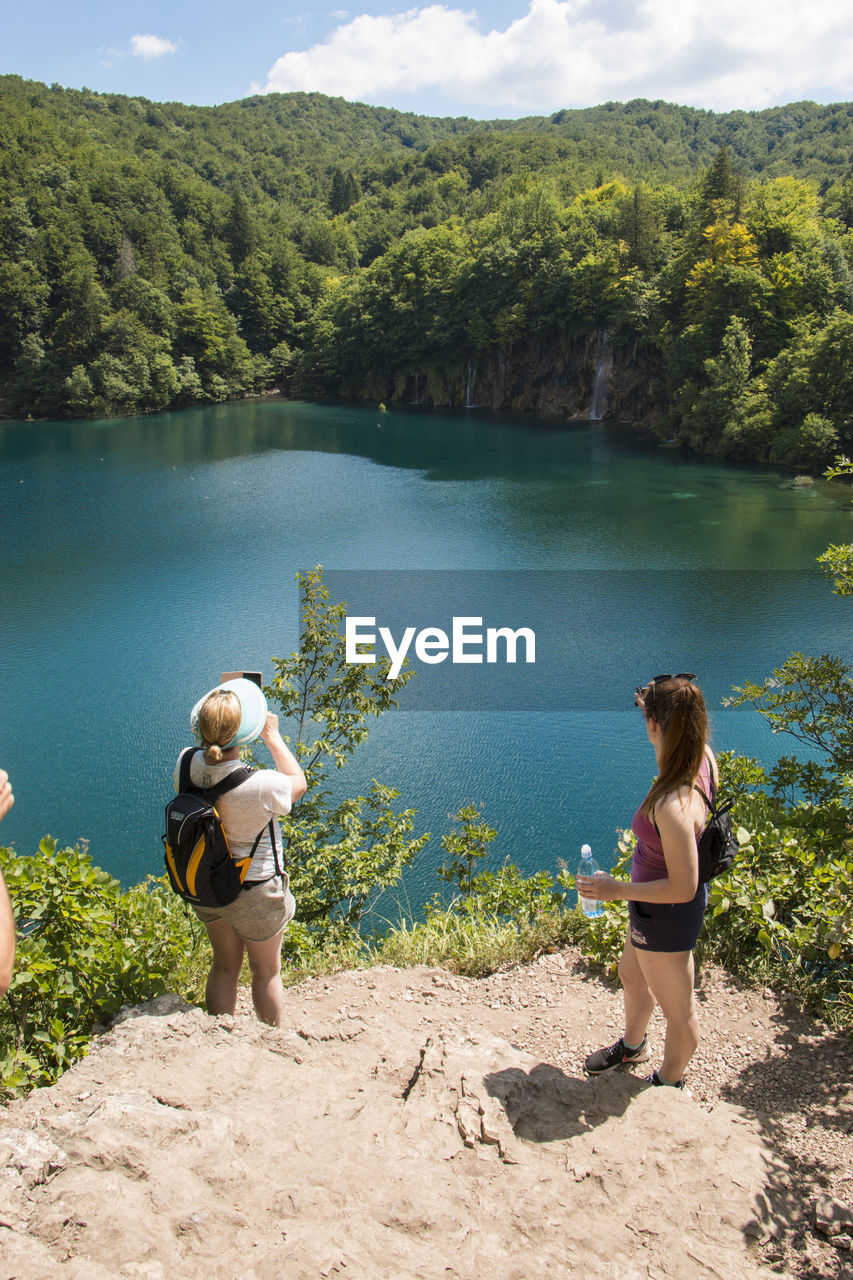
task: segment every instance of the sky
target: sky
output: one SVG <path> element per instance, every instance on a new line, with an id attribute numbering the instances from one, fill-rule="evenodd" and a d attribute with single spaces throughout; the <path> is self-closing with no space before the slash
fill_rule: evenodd
<path id="1" fill-rule="evenodd" d="M 0 39 L 0 71 L 49 83 L 209 106 L 263 92 L 305 90 L 429 115 L 512 118 L 641 97 L 716 110 L 757 109 L 807 99 L 823 103 L 853 100 L 853 4 L 848 0 L 638 0 L 479 0 L 475 6 L 435 3 L 395 6 L 388 0 L 358 0 L 354 8 L 309 8 L 298 0 L 145 0 L 79 0 L 6 0 Z"/>

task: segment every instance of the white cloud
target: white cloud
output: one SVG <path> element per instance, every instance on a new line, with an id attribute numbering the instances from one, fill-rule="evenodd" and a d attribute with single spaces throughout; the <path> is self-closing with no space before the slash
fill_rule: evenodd
<path id="1" fill-rule="evenodd" d="M 137 34 L 132 37 L 130 42 L 132 55 L 148 60 L 159 58 L 176 52 L 178 47 L 176 43 L 153 34 Z"/>
<path id="2" fill-rule="evenodd" d="M 798 0 L 582 0 L 531 0 L 527 12 L 502 30 L 482 30 L 477 13 L 435 4 L 379 16 L 363 14 L 336 28 L 324 43 L 282 55 L 274 64 L 261 91 L 315 90 L 352 99 L 393 104 L 395 97 L 432 89 L 455 101 L 500 110 L 543 112 L 562 107 L 644 96 L 717 109 L 756 108 L 808 97 L 824 101 L 853 99 L 853 17 L 848 0 L 813 0 L 807 7 Z"/>

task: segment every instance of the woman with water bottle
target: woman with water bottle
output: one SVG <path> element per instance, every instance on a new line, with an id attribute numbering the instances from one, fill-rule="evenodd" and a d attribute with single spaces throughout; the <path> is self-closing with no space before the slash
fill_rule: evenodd
<path id="1" fill-rule="evenodd" d="M 684 1088 L 683 1074 L 699 1042 L 699 1028 L 695 1001 L 693 952 L 707 904 L 707 885 L 700 882 L 696 839 L 704 827 L 707 810 L 699 788 L 708 796 L 711 776 L 717 781 L 717 763 L 707 743 L 708 725 L 704 699 L 691 673 L 659 675 L 635 692 L 635 703 L 643 712 L 646 731 L 657 760 L 658 775 L 634 816 L 631 826 L 637 838 L 629 883 L 602 872 L 576 877 L 580 898 L 599 902 L 628 899 L 629 926 L 619 970 L 624 1002 L 624 1035 L 614 1044 L 588 1056 L 584 1068 L 590 1076 L 649 1060 L 651 1054 L 646 1031 L 656 1003 L 667 1021 L 662 1063 L 646 1080 L 651 1084 Z"/>

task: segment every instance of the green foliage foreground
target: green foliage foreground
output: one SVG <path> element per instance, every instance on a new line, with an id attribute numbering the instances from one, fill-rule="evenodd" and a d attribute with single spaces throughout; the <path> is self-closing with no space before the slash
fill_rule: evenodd
<path id="1" fill-rule="evenodd" d="M 150 881 L 124 893 L 115 879 L 95 866 L 84 847 L 58 849 L 54 840 L 47 836 L 33 857 L 20 857 L 8 848 L 0 849 L 0 862 L 14 905 L 20 933 L 13 978 L 5 999 L 0 1002 L 0 1089 L 10 1092 L 49 1083 L 85 1052 L 95 1025 L 117 1013 L 122 1005 L 138 1003 L 176 987 L 189 998 L 200 998 L 202 986 L 191 978 L 191 961 L 203 931 L 196 925 L 195 932 L 177 897 L 161 883 Z"/>

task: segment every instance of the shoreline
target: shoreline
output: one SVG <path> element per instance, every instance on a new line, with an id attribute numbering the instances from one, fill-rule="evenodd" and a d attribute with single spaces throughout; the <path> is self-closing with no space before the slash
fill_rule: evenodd
<path id="1" fill-rule="evenodd" d="M 623 430 L 643 439 L 656 449 L 679 452 L 689 459 L 732 466 L 755 468 L 764 472 L 776 472 L 813 485 L 824 479 L 823 463 L 812 471 L 755 458 L 729 458 L 717 454 L 697 452 L 682 442 L 664 439 L 656 434 L 653 423 L 639 418 L 591 418 L 578 415 L 508 406 L 497 408 L 486 406 L 445 405 L 392 399 L 381 408 L 401 413 L 463 415 L 493 415 L 496 419 L 516 417 L 521 425 L 557 431 L 584 425 Z M 238 406 L 246 402 L 278 399 L 283 403 L 315 405 L 333 408 L 337 406 L 368 409 L 378 407 L 373 397 L 357 398 L 333 396 L 290 396 L 278 386 L 266 390 L 222 401 L 200 401 L 193 404 L 107 418 L 51 418 L 15 417 L 0 409 L 0 427 L 79 426 L 102 426 L 148 420 L 158 416 L 170 416 L 207 409 L 221 409 Z"/>

